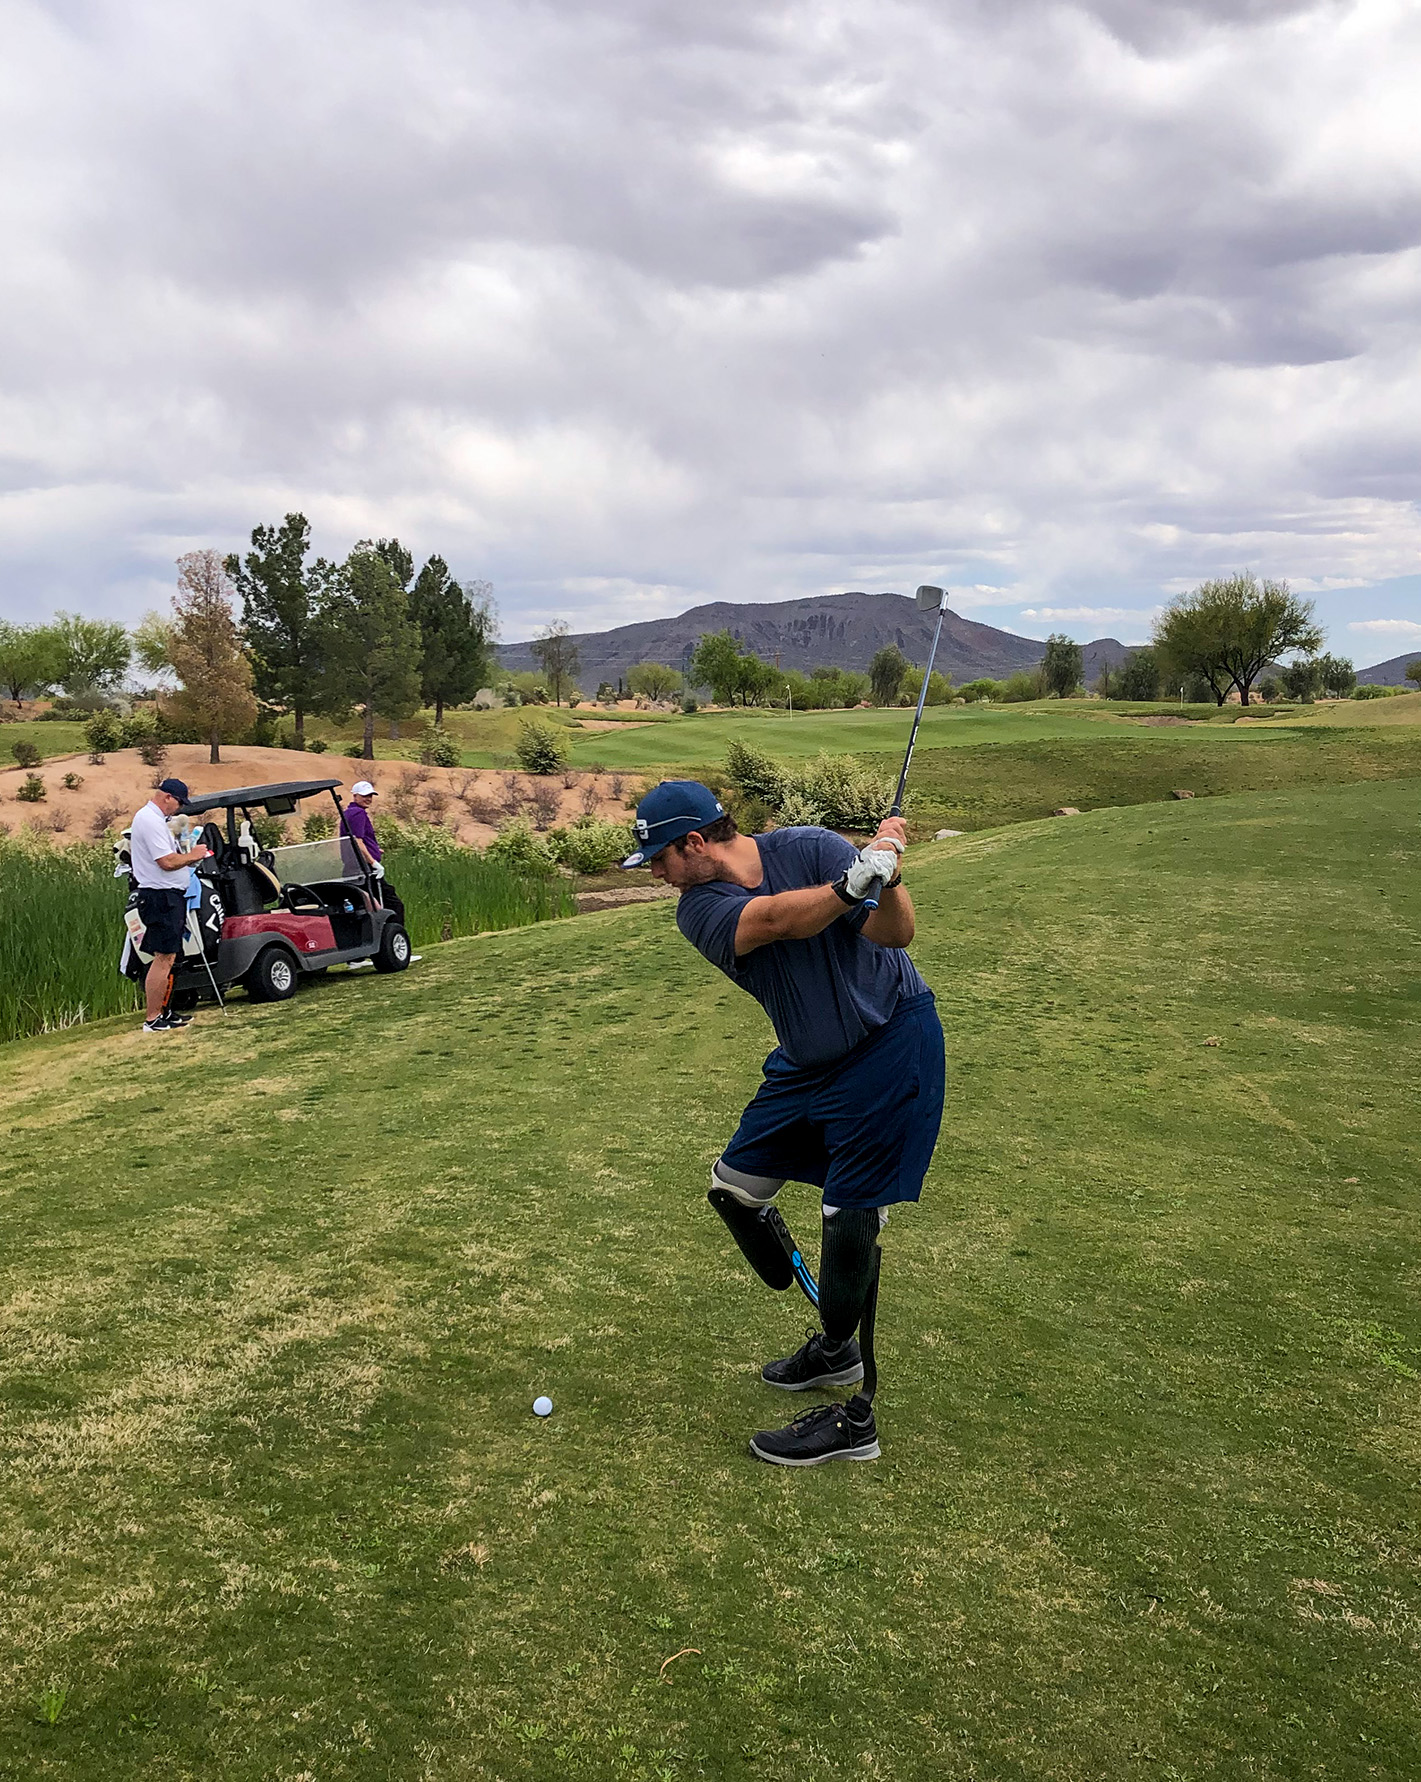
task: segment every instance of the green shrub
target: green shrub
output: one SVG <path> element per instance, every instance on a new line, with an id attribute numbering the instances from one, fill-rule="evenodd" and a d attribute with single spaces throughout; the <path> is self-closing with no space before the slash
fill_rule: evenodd
<path id="1" fill-rule="evenodd" d="M 63 775 L 61 783 L 66 790 L 77 790 L 81 788 L 84 782 L 82 776 L 70 770 Z"/>
<path id="2" fill-rule="evenodd" d="M 1392 697 L 1408 692 L 1411 688 L 1387 686 L 1375 684 L 1361 684 L 1356 687 L 1351 697 L 1359 700 Z"/>
<path id="3" fill-rule="evenodd" d="M 37 774 L 31 771 L 15 794 L 18 801 L 33 803 L 44 801 L 46 797 L 45 781 Z"/>
<path id="4" fill-rule="evenodd" d="M 786 788 L 784 771 L 768 754 L 738 740 L 731 740 L 727 750 L 727 775 L 737 790 L 748 796 L 762 798 L 771 809 L 776 808 Z"/>
<path id="5" fill-rule="evenodd" d="M 84 726 L 84 739 L 89 747 L 89 761 L 93 761 L 94 766 L 102 766 L 103 758 L 115 748 L 123 748 L 123 728 L 115 711 L 109 711 L 106 706 L 102 711 L 97 711 Z"/>
<path id="6" fill-rule="evenodd" d="M 330 745 L 325 738 L 315 737 L 307 740 L 305 746 L 307 752 L 322 754 L 328 751 Z"/>
<path id="7" fill-rule="evenodd" d="M 524 770 L 536 774 L 548 774 L 561 771 L 567 767 L 570 758 L 568 749 L 560 732 L 545 720 L 533 718 L 520 723 L 516 747 L 517 758 Z"/>
<path id="8" fill-rule="evenodd" d="M 168 757 L 168 745 L 156 734 L 147 738 L 138 745 L 138 752 L 144 764 L 159 771 L 166 765 Z"/>
<path id="9" fill-rule="evenodd" d="M 484 850 L 483 858 L 520 874 L 546 877 L 555 873 L 557 864 L 548 843 L 534 832 L 522 818 L 511 820 L 503 826 L 498 835 Z"/>
<path id="10" fill-rule="evenodd" d="M 450 768 L 461 765 L 461 751 L 457 742 L 440 726 L 430 723 L 425 725 L 418 753 L 419 760 L 423 765 Z"/>
<path id="11" fill-rule="evenodd" d="M 1019 703 L 1037 700 L 1043 697 L 1043 688 L 1040 675 L 1036 672 L 1018 671 L 1000 685 L 1000 698 L 1007 703 Z"/>
<path id="12" fill-rule="evenodd" d="M 156 715 L 149 708 L 137 708 L 130 715 L 119 722 L 120 741 L 118 746 L 140 748 L 147 741 L 157 737 L 158 727 Z"/>
<path id="13" fill-rule="evenodd" d="M 892 778 L 869 767 L 852 755 L 823 753 L 811 761 L 789 790 L 797 790 L 824 813 L 824 822 L 831 827 L 867 830 L 876 828 L 891 806 L 895 785 Z"/>
<path id="14" fill-rule="evenodd" d="M 989 678 L 983 677 L 965 684 L 959 690 L 959 695 L 969 703 L 988 701 L 993 701 L 1002 697 L 1005 685 Z"/>
<path id="15" fill-rule="evenodd" d="M 698 711 L 699 707 L 697 699 L 692 694 L 686 694 L 681 698 L 680 709 L 683 714 L 691 715 Z"/>
<path id="16" fill-rule="evenodd" d="M 574 872 L 590 876 L 617 864 L 630 852 L 634 844 L 632 831 L 629 825 L 605 821 L 589 816 L 578 819 L 568 830 L 553 830 L 547 838 L 548 849 L 554 858 Z"/>
<path id="17" fill-rule="evenodd" d="M 774 814 L 779 827 L 804 826 L 825 826 L 827 819 L 824 811 L 806 792 L 796 789 L 790 791 L 783 797 L 779 809 Z"/>
<path id="18" fill-rule="evenodd" d="M 386 814 L 375 820 L 377 836 L 383 852 L 434 854 L 451 857 L 464 857 L 471 853 L 450 831 L 441 825 L 414 820 L 402 821 L 394 816 Z"/>
<path id="19" fill-rule="evenodd" d="M 251 831 L 260 848 L 273 850 L 286 844 L 287 834 L 284 822 L 280 819 L 263 812 L 251 818 Z"/>
<path id="20" fill-rule="evenodd" d="M 303 825 L 303 839 L 307 842 L 314 842 L 327 839 L 334 835 L 336 825 L 334 816 L 331 812 L 316 810 L 306 816 Z"/>
<path id="21" fill-rule="evenodd" d="M 34 768 L 40 765 L 43 759 L 42 751 L 34 742 L 21 739 L 12 745 L 12 755 L 19 765 L 26 768 Z"/>

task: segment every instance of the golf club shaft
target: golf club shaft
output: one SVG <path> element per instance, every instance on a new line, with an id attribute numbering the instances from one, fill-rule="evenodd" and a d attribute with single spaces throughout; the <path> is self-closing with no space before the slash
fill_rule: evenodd
<path id="1" fill-rule="evenodd" d="M 199 945 L 199 951 L 221 1012 L 225 1015 L 225 1002 L 219 989 L 210 963 L 207 959 L 196 912 L 188 911 L 188 918 Z"/>
<path id="2" fill-rule="evenodd" d="M 921 686 L 909 741 L 890 814 L 893 817 L 901 817 L 906 785 L 925 702 L 946 609 L 946 596 L 939 607 L 937 622 Z M 878 908 L 878 897 L 875 895 L 863 901 L 870 910 Z"/>

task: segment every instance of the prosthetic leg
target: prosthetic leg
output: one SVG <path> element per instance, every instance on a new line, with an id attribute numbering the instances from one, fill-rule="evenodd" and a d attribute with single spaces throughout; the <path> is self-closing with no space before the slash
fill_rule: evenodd
<path id="1" fill-rule="evenodd" d="M 885 1208 L 837 1208 L 825 1206 L 821 1263 L 820 1309 L 826 1341 L 838 1346 L 857 1333 L 864 1371 L 861 1389 L 848 1404 L 849 1415 L 867 1415 L 878 1384 L 873 1342 L 882 1253 L 878 1238 L 888 1216 Z"/>
<path id="2" fill-rule="evenodd" d="M 708 1201 L 726 1224 L 738 1247 L 758 1276 L 775 1291 L 783 1291 L 796 1281 L 813 1307 L 819 1308 L 820 1296 L 816 1281 L 773 1201 L 783 1186 L 783 1179 L 754 1176 L 731 1168 L 718 1159 L 713 1167 Z"/>

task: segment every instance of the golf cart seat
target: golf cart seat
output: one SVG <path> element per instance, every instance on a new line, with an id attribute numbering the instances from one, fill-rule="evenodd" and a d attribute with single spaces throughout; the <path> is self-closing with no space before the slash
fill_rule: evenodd
<path id="1" fill-rule="evenodd" d="M 373 907 L 368 894 L 361 884 L 337 880 L 310 884 L 287 883 L 281 887 L 280 905 L 294 913 L 337 914 L 351 914 L 366 911 Z"/>

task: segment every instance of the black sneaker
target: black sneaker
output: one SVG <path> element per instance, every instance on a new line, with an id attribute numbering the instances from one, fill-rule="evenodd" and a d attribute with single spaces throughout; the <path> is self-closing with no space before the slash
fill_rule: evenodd
<path id="1" fill-rule="evenodd" d="M 843 1404 L 816 1406 L 780 1430 L 757 1432 L 750 1442 L 750 1452 L 762 1460 L 783 1466 L 808 1467 L 840 1459 L 864 1461 L 878 1458 L 881 1452 L 871 1408 L 864 1404 L 865 1421 L 851 1417 Z"/>
<path id="2" fill-rule="evenodd" d="M 169 1033 L 177 1030 L 180 1024 L 174 1021 L 170 1016 L 164 1014 L 152 1020 L 146 1020 L 141 1030 L 145 1033 Z"/>
<path id="3" fill-rule="evenodd" d="M 837 1348 L 831 1347 L 822 1332 L 810 1327 L 807 1342 L 792 1356 L 766 1364 L 762 1369 L 761 1377 L 764 1382 L 785 1390 L 796 1391 L 859 1384 L 864 1373 L 858 1342 L 852 1337 Z"/>
<path id="4" fill-rule="evenodd" d="M 193 1015 L 169 1011 L 165 1017 L 166 1022 L 169 1027 L 175 1029 L 185 1027 L 193 1022 Z"/>

